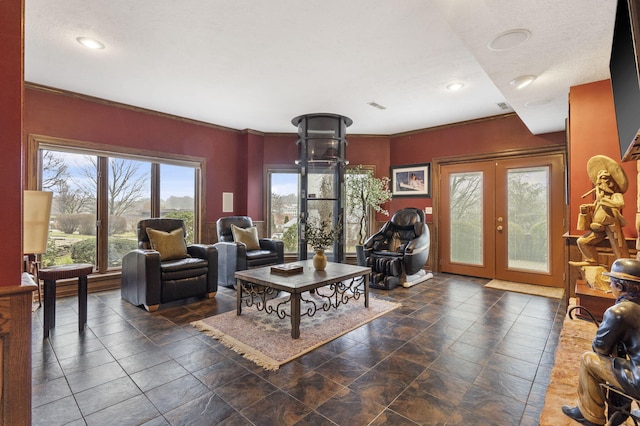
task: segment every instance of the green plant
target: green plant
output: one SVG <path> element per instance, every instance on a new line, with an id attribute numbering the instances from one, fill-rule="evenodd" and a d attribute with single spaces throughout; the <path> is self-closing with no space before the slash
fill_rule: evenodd
<path id="1" fill-rule="evenodd" d="M 298 225 L 299 224 L 295 223 L 287 229 L 283 234 L 282 239 L 284 243 L 286 252 L 296 252 L 298 248 Z"/>
<path id="2" fill-rule="evenodd" d="M 373 170 L 364 168 L 362 164 L 347 170 L 346 189 L 346 195 L 349 217 L 357 217 L 357 244 L 363 245 L 368 235 L 370 228 L 370 220 L 371 210 L 377 213 L 381 213 L 388 216 L 389 212 L 381 207 L 383 204 L 391 200 L 392 196 L 390 189 L 389 190 L 390 179 L 387 177 L 378 178 L 374 176 Z"/>
<path id="3" fill-rule="evenodd" d="M 187 244 L 194 244 L 194 237 L 193 233 L 194 225 L 194 211 L 176 211 L 174 212 L 168 212 L 163 216 L 167 218 L 172 218 L 181 219 L 184 221 L 186 229 L 186 235 L 185 240 Z"/>
<path id="4" fill-rule="evenodd" d="M 342 227 L 340 223 L 335 227 L 331 227 L 330 223 L 326 221 L 319 221 L 315 219 L 310 219 L 306 222 L 304 237 L 308 244 L 311 245 L 314 250 L 324 250 L 335 242 L 340 236 Z"/>
<path id="5" fill-rule="evenodd" d="M 75 243 L 71 246 L 71 257 L 75 263 L 84 263 L 95 264 L 96 248 L 96 238 L 87 238 L 89 239 L 82 240 Z"/>

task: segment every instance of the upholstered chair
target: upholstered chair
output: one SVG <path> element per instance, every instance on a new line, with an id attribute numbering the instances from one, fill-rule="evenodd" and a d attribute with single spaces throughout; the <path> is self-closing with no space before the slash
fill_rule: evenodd
<path id="1" fill-rule="evenodd" d="M 388 222 L 384 224 L 382 228 L 365 242 L 364 251 L 367 266 L 372 267 L 372 274 L 370 282 L 370 287 L 382 289 L 392 289 L 405 283 L 408 276 L 418 273 L 424 266 L 428 258 L 430 246 L 430 232 L 425 220 L 424 212 L 420 209 L 414 208 L 405 208 L 395 213 Z"/>
<path id="2" fill-rule="evenodd" d="M 229 216 L 217 219 L 216 226 L 218 241 L 214 246 L 218 252 L 218 284 L 222 286 L 233 287 L 236 282 L 234 275 L 236 271 L 246 270 L 251 268 L 284 263 L 284 245 L 283 241 L 267 238 L 258 238 L 258 232 L 249 216 Z"/>
<path id="3" fill-rule="evenodd" d="M 126 254 L 123 259 L 121 293 L 122 298 L 137 306 L 142 305 L 150 312 L 157 310 L 160 304 L 182 299 L 199 296 L 211 298 L 216 295 L 218 284 L 218 253 L 213 245 L 197 244 L 187 245 L 185 240 L 186 230 L 184 223 L 181 219 L 161 218 L 153 218 L 140 221 L 137 227 L 138 248 Z"/>

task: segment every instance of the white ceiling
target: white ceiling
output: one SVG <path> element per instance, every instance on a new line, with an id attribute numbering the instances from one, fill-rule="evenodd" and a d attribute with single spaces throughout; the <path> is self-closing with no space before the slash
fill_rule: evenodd
<path id="1" fill-rule="evenodd" d="M 264 132 L 295 132 L 291 119 L 300 114 L 326 112 L 346 115 L 353 120 L 349 134 L 393 134 L 515 111 L 533 134 L 564 130 L 568 109 L 567 99 L 570 86 L 607 79 L 616 1 L 610 0 L 192 0 L 25 0 L 25 81 L 237 129 L 251 129 Z M 530 39 L 518 47 L 501 51 L 490 50 L 487 45 L 499 34 L 514 29 L 530 30 Z M 75 41 L 80 35 L 98 39 L 107 46 L 102 50 L 89 50 Z M 513 78 L 529 74 L 538 76 L 532 85 L 518 91 L 509 83 Z M 454 80 L 466 84 L 459 92 L 449 92 L 444 87 Z M 370 101 L 385 106 L 385 111 L 371 107 Z M 502 110 L 497 103 L 506 103 L 510 109 Z"/>

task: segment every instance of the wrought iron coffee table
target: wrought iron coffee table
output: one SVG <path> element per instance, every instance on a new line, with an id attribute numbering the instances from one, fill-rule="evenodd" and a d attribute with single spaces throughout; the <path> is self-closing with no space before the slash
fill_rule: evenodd
<path id="1" fill-rule="evenodd" d="M 243 302 L 247 307 L 256 306 L 257 310 L 270 314 L 274 314 L 283 320 L 289 315 L 291 323 L 291 335 L 294 340 L 300 337 L 300 322 L 302 316 L 313 316 L 319 310 L 327 311 L 333 308 L 337 309 L 341 304 L 345 304 L 351 299 L 358 300 L 364 295 L 364 306 L 369 307 L 369 290 L 370 268 L 346 264 L 329 262 L 324 271 L 315 271 L 312 260 L 293 262 L 303 267 L 303 272 L 295 275 L 283 276 L 271 272 L 271 266 L 264 267 L 235 272 L 237 296 L 237 315 L 241 315 Z M 275 305 L 267 303 L 280 291 L 289 293 L 289 298 Z M 317 293 L 315 298 L 305 298 L 303 292 Z M 329 294 L 315 292 L 324 286 L 329 290 Z M 288 305 L 291 307 L 289 312 L 284 308 Z"/>

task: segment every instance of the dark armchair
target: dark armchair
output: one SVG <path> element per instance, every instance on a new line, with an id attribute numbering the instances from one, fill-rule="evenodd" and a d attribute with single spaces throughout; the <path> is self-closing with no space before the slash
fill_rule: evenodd
<path id="1" fill-rule="evenodd" d="M 370 287 L 382 289 L 392 289 L 407 282 L 407 277 L 420 273 L 426 277 L 426 273 L 422 269 L 428 259 L 430 244 L 430 232 L 425 220 L 424 212 L 416 208 L 405 208 L 395 213 L 376 234 L 372 235 L 365 243 L 364 252 L 367 264 L 373 270 L 370 282 Z"/>
<path id="2" fill-rule="evenodd" d="M 234 275 L 236 271 L 246 270 L 250 268 L 284 263 L 284 242 L 268 238 L 258 238 L 257 232 L 250 217 L 246 216 L 230 216 L 218 219 L 216 225 L 218 241 L 214 246 L 218 251 L 218 285 L 232 287 L 236 282 Z"/>
<path id="3" fill-rule="evenodd" d="M 138 248 L 126 254 L 123 259 L 121 293 L 122 298 L 137 306 L 142 305 L 150 312 L 157 310 L 160 304 L 196 296 L 214 297 L 217 291 L 218 273 L 217 274 L 218 254 L 213 245 L 195 244 L 187 245 L 184 238 L 186 234 L 184 222 L 180 219 L 160 218 L 153 218 L 140 221 L 137 228 Z"/>

